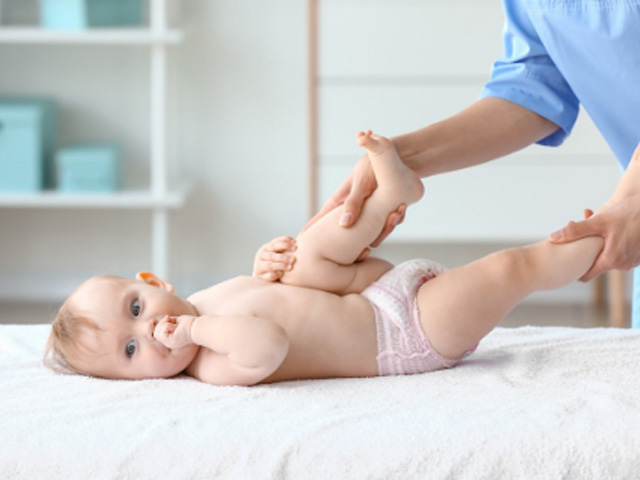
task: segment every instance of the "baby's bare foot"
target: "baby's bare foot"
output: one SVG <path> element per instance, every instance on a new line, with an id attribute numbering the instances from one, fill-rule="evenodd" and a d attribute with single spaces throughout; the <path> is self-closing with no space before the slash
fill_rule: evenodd
<path id="1" fill-rule="evenodd" d="M 377 155 L 381 155 L 387 151 L 394 149 L 393 145 L 390 140 L 384 137 L 373 135 L 371 130 L 357 132 L 357 142 L 359 146 L 364 147 L 367 151 Z"/>
<path id="2" fill-rule="evenodd" d="M 404 163 L 397 153 L 393 144 L 388 138 L 372 134 L 370 130 L 357 133 L 357 144 L 366 149 L 374 171 L 379 189 L 388 190 L 398 199 L 398 205 L 402 203 L 410 204 L 418 201 L 424 193 L 424 187 L 418 175 L 408 167 Z"/>

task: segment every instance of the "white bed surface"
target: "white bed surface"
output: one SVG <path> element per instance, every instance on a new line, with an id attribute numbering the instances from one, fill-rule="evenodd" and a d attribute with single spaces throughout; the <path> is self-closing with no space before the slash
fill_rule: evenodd
<path id="1" fill-rule="evenodd" d="M 183 479 L 208 478 L 251 479 L 438 479 L 442 478 L 469 479 L 628 479 L 637 478 L 640 470 L 640 330 L 541 328 L 497 329 L 482 342 L 476 353 L 452 370 L 413 376 L 290 382 L 256 387 L 213 387 L 185 377 L 167 380 L 113 381 L 56 374 L 46 369 L 39 360 L 50 326 L 0 325 L 0 478 L 140 478 Z"/>

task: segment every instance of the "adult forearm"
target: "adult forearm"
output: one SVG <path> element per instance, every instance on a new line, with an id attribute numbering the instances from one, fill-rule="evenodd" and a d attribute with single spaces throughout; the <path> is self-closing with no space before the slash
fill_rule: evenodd
<path id="1" fill-rule="evenodd" d="M 458 114 L 413 132 L 393 138 L 393 142 L 399 154 L 406 164 L 423 177 L 460 169 L 486 162 L 517 151 L 546 137 L 558 129 L 557 125 L 545 118 L 523 107 L 502 99 L 489 97 L 480 100 Z"/>

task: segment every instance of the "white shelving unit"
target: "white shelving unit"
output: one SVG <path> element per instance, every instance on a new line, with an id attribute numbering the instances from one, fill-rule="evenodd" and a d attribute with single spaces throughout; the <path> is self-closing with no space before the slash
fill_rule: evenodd
<path id="1" fill-rule="evenodd" d="M 159 30 L 144 28 L 95 29 L 82 31 L 63 31 L 45 30 L 35 27 L 0 27 L 0 43 L 31 44 L 65 44 L 110 45 L 128 45 L 177 44 L 181 42 L 183 37 L 182 32 L 175 30 Z"/>
<path id="2" fill-rule="evenodd" d="M 167 48 L 183 41 L 183 33 L 179 30 L 169 28 L 167 21 L 167 0 L 149 0 L 150 15 L 149 28 L 95 29 L 80 31 L 63 31 L 47 30 L 34 27 L 9 27 L 0 25 L 0 44 L 78 45 L 115 46 L 148 46 L 150 53 L 150 71 L 149 75 L 150 97 L 150 185 L 148 190 L 124 190 L 108 194 L 66 194 L 53 191 L 46 191 L 30 194 L 0 193 L 0 208 L 49 209 L 138 209 L 149 210 L 152 217 L 152 233 L 151 237 L 152 267 L 155 272 L 164 278 L 168 277 L 168 214 L 170 209 L 177 209 L 183 205 L 187 191 L 186 186 L 175 186 L 169 187 L 167 165 Z"/>
<path id="3" fill-rule="evenodd" d="M 186 187 L 172 191 L 167 191 L 162 197 L 157 197 L 147 190 L 127 190 L 111 194 L 67 194 L 54 191 L 45 191 L 35 194 L 27 193 L 23 194 L 17 193 L 0 193 L 0 208 L 38 208 L 43 209 L 47 208 L 54 209 L 109 209 L 113 208 L 124 209 L 150 209 L 154 208 L 175 209 L 182 206 L 186 192 Z"/>

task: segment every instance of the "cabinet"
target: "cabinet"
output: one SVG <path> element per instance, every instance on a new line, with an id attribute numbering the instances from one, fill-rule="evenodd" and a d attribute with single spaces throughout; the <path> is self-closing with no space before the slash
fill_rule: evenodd
<path id="1" fill-rule="evenodd" d="M 168 215 L 170 210 L 180 208 L 185 200 L 187 189 L 184 185 L 170 185 L 168 179 L 167 122 L 168 118 L 167 81 L 168 48 L 183 42 L 183 33 L 179 30 L 170 28 L 167 19 L 167 0 L 149 0 L 149 23 L 147 27 L 120 29 L 94 29 L 79 31 L 64 31 L 46 30 L 35 27 L 0 26 L 0 45 L 4 48 L 20 48 L 25 45 L 41 45 L 47 48 L 69 48 L 80 45 L 94 46 L 99 54 L 99 46 L 142 47 L 149 51 L 149 142 L 148 185 L 138 189 L 126 189 L 109 194 L 67 194 L 54 191 L 43 191 L 32 193 L 0 193 L 0 209 L 39 209 L 146 210 L 151 216 L 151 266 L 156 273 L 166 278 L 168 274 Z M 0 297 L 12 296 L 6 292 L 0 291 Z M 115 70 L 112 75 L 119 75 Z"/>

